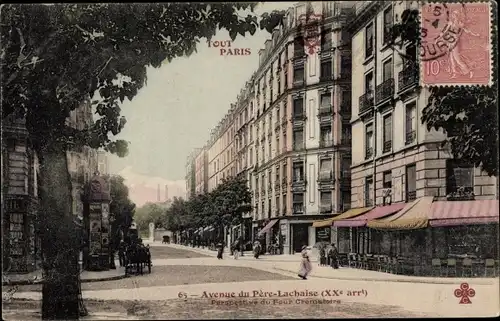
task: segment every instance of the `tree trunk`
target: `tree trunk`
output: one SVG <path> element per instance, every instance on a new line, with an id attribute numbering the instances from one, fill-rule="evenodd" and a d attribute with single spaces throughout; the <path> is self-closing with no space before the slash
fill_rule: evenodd
<path id="1" fill-rule="evenodd" d="M 39 152 L 41 181 L 40 186 L 41 200 L 40 207 L 42 231 L 41 236 L 43 259 L 44 279 L 42 291 L 42 319 L 61 320 L 78 319 L 80 315 L 80 303 L 85 310 L 79 296 L 80 292 L 80 274 L 78 261 L 79 257 L 79 241 L 75 230 L 76 226 L 73 222 L 72 207 L 71 181 L 68 170 L 66 152 L 62 149 L 52 149 Z"/>

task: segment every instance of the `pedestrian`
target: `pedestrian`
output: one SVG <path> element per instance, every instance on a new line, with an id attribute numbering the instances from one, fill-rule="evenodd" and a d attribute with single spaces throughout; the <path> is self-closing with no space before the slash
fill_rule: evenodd
<path id="1" fill-rule="evenodd" d="M 302 248 L 301 256 L 302 256 L 299 273 L 298 274 L 299 277 L 305 280 L 306 280 L 308 276 L 312 269 L 311 263 L 309 257 L 306 244 Z"/>
<path id="2" fill-rule="evenodd" d="M 257 260 L 258 259 L 261 251 L 261 245 L 259 241 L 258 240 L 254 242 L 253 250 L 254 256 Z"/>
<path id="3" fill-rule="evenodd" d="M 118 247 L 118 251 L 119 261 L 120 267 L 122 267 L 126 265 L 125 258 L 126 249 L 126 245 L 124 241 L 122 240 L 121 239 Z"/>
<path id="4" fill-rule="evenodd" d="M 240 248 L 241 246 L 239 241 L 237 240 L 234 244 L 233 253 L 233 257 L 236 261 L 238 259 L 240 252 Z"/>
<path id="5" fill-rule="evenodd" d="M 325 244 L 321 242 L 318 247 L 319 247 L 320 263 L 319 265 L 321 266 L 325 266 L 326 264 L 326 249 Z"/>
<path id="6" fill-rule="evenodd" d="M 218 242 L 216 246 L 217 248 L 217 258 L 219 259 L 223 259 L 223 245 L 220 241 L 219 244 Z"/>
<path id="7" fill-rule="evenodd" d="M 328 254 L 330 260 L 330 264 L 332 268 L 337 269 L 339 268 L 338 259 L 338 251 L 334 243 L 332 243 L 330 248 Z"/>

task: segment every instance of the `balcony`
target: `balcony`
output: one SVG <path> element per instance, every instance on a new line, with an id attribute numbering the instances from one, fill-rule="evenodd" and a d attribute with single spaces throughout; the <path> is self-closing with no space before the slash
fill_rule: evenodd
<path id="1" fill-rule="evenodd" d="M 293 58 L 301 58 L 305 56 L 305 51 L 304 47 L 297 47 L 299 48 L 295 48 L 293 54 Z"/>
<path id="2" fill-rule="evenodd" d="M 383 143 L 383 153 L 386 153 L 391 151 L 392 147 L 392 140 L 388 140 Z"/>
<path id="3" fill-rule="evenodd" d="M 333 171 L 325 171 L 323 172 L 319 172 L 318 177 L 318 182 L 329 182 L 333 181 Z"/>
<path id="4" fill-rule="evenodd" d="M 365 159 L 369 159 L 373 157 L 373 148 L 371 147 L 367 147 L 365 151 Z"/>
<path id="5" fill-rule="evenodd" d="M 416 199 L 416 191 L 408 191 L 406 194 L 406 198 L 407 202 L 410 201 L 412 201 Z"/>
<path id="6" fill-rule="evenodd" d="M 293 214 L 303 214 L 304 212 L 304 207 L 303 203 L 294 203 L 293 206 Z"/>
<path id="7" fill-rule="evenodd" d="M 393 98 L 394 94 L 394 80 L 395 79 L 391 78 L 386 80 L 382 83 L 376 87 L 376 104 L 379 104 L 383 102 L 392 98 Z"/>
<path id="8" fill-rule="evenodd" d="M 301 143 L 295 143 L 293 146 L 293 150 L 298 151 L 304 150 L 305 149 L 305 145 L 302 141 Z"/>
<path id="9" fill-rule="evenodd" d="M 322 213 L 331 213 L 333 208 L 332 204 L 320 204 L 319 209 L 321 214 Z"/>
<path id="10" fill-rule="evenodd" d="M 292 118 L 294 121 L 297 120 L 305 120 L 305 113 L 303 111 L 299 111 L 301 112 L 294 113 L 292 117 Z"/>
<path id="11" fill-rule="evenodd" d="M 407 131 L 406 136 L 405 145 L 408 145 L 414 143 L 416 138 L 416 134 L 415 130 L 412 130 L 408 132 Z"/>
<path id="12" fill-rule="evenodd" d="M 332 147 L 333 145 L 333 139 L 324 139 L 319 141 L 319 147 L 321 148 Z"/>
<path id="13" fill-rule="evenodd" d="M 282 178 L 282 187 L 286 187 L 288 183 L 287 177 L 283 177 L 285 178 Z"/>
<path id="14" fill-rule="evenodd" d="M 283 116 L 281 120 L 281 124 L 284 125 L 286 125 L 288 121 L 286 116 Z"/>
<path id="15" fill-rule="evenodd" d="M 275 122 L 274 129 L 276 131 L 278 131 L 280 128 L 281 124 L 279 122 Z"/>
<path id="16" fill-rule="evenodd" d="M 385 26 L 383 34 L 383 43 L 384 45 L 388 44 L 392 42 L 393 31 L 392 30 L 393 26 L 392 25 L 388 25 L 386 26 Z"/>
<path id="17" fill-rule="evenodd" d="M 318 116 L 323 116 L 332 115 L 332 105 L 330 104 L 326 105 L 324 105 L 320 106 L 318 112 Z"/>
<path id="18" fill-rule="evenodd" d="M 372 110 L 374 106 L 374 96 L 373 91 L 367 91 L 366 93 L 359 97 L 359 115 L 361 115 Z"/>
<path id="19" fill-rule="evenodd" d="M 301 87 L 304 86 L 304 79 L 294 79 L 293 84 L 293 88 Z"/>
<path id="20" fill-rule="evenodd" d="M 301 177 L 297 177 L 299 178 L 293 178 L 292 185 L 292 186 L 297 187 L 305 186 L 306 184 L 306 180 Z"/>
<path id="21" fill-rule="evenodd" d="M 269 196 L 272 192 L 272 185 L 273 184 L 269 183 L 268 188 Z"/>
<path id="22" fill-rule="evenodd" d="M 275 184 L 275 190 L 279 190 L 281 188 L 281 184 L 279 180 L 280 179 L 276 179 Z"/>
<path id="23" fill-rule="evenodd" d="M 455 188 L 455 191 L 450 192 L 446 197 L 448 201 L 468 201 L 475 200 L 475 195 L 473 191 L 474 187 L 470 186 L 461 186 L 457 188 Z M 447 186 L 452 186 L 451 182 L 447 182 Z"/>
<path id="24" fill-rule="evenodd" d="M 413 66 L 408 66 L 398 73 L 398 91 L 400 92 L 410 88 L 418 83 L 418 68 L 417 68 Z"/>

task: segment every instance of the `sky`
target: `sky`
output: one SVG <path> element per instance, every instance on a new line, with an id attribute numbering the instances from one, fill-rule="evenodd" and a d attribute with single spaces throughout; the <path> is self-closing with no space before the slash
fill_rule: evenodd
<path id="1" fill-rule="evenodd" d="M 149 201 L 157 202 L 158 186 L 160 186 L 160 201 L 176 196 L 185 197 L 186 190 L 184 178 L 186 173 L 186 159 L 193 149 L 204 146 L 209 137 L 210 130 L 217 125 L 227 112 L 246 82 L 258 67 L 259 58 L 258 53 L 264 46 L 265 40 L 272 36 L 266 31 L 258 30 L 253 36 L 239 37 L 231 44 L 231 48 L 249 48 L 252 54 L 244 56 L 236 56 L 220 55 L 220 48 L 209 47 L 203 39 L 198 46 L 198 52 L 188 57 L 177 58 L 157 69 L 147 68 L 147 83 L 131 101 L 125 100 L 121 106 L 122 114 L 127 118 L 127 124 L 120 134 L 114 138 L 129 141 L 129 155 L 125 158 L 109 155 L 110 172 L 125 177 L 125 184 L 130 188 L 130 197 L 138 207 Z M 255 11 L 259 14 L 277 9 L 284 9 L 293 6 L 294 2 L 270 2 L 259 5 Z M 230 40 L 229 33 L 221 29 L 211 41 Z M 165 192 L 165 185 L 168 185 L 168 197 Z"/>

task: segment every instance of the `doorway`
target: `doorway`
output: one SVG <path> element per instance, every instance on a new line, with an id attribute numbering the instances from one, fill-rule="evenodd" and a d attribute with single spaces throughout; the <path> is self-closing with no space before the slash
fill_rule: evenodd
<path id="1" fill-rule="evenodd" d="M 307 224 L 293 224 L 292 226 L 292 230 L 293 246 L 294 252 L 301 252 L 302 250 L 302 246 L 306 245 L 307 246 L 309 242 L 309 235 L 308 231 L 309 225 Z"/>

